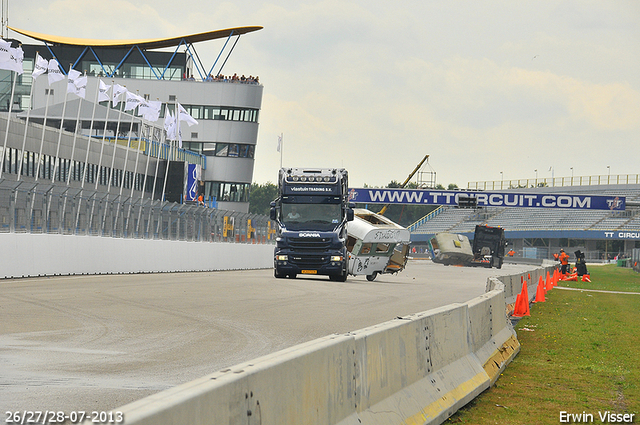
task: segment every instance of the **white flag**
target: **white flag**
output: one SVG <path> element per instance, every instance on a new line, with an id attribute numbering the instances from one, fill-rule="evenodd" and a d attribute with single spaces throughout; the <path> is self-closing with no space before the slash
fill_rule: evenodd
<path id="1" fill-rule="evenodd" d="M 120 101 L 120 97 L 123 93 L 127 92 L 126 87 L 122 86 L 118 84 L 114 84 L 113 86 L 112 93 L 112 102 L 114 107 L 118 105 Z"/>
<path id="2" fill-rule="evenodd" d="M 144 102 L 144 98 L 128 91 L 126 91 L 126 102 L 124 110 L 127 111 L 134 110 L 140 103 Z"/>
<path id="3" fill-rule="evenodd" d="M 83 92 L 87 89 L 87 80 L 84 76 L 84 88 L 82 79 L 83 81 L 82 73 L 74 69 L 70 69 L 67 78 L 67 93 L 71 93 L 84 98 Z"/>
<path id="4" fill-rule="evenodd" d="M 86 75 L 79 78 L 74 82 L 75 88 L 75 94 L 80 97 L 84 99 L 86 98 L 86 88 L 88 80 L 88 78 Z"/>
<path id="5" fill-rule="evenodd" d="M 65 76 L 61 70 L 58 61 L 55 59 L 51 59 L 48 64 L 48 77 L 49 85 L 61 80 L 65 79 Z"/>
<path id="6" fill-rule="evenodd" d="M 11 42 L 1 39 L 0 40 L 0 63 L 3 63 L 9 61 L 11 56 L 10 50 L 11 48 Z"/>
<path id="7" fill-rule="evenodd" d="M 23 72 L 23 63 L 24 53 L 21 47 L 15 48 L 10 47 L 10 43 L 6 43 L 9 45 L 8 52 L 8 59 L 5 51 L 7 44 L 0 47 L 0 50 L 2 50 L 2 54 L 0 56 L 0 69 L 2 69 L 17 72 L 20 76 Z"/>
<path id="8" fill-rule="evenodd" d="M 99 85 L 98 102 L 110 101 L 110 98 L 107 92 L 108 92 L 111 87 L 107 85 L 101 80 L 99 80 Z"/>
<path id="9" fill-rule="evenodd" d="M 198 121 L 193 118 L 182 106 L 182 105 L 178 103 L 179 119 L 181 121 L 185 121 L 190 126 L 199 124 L 198 123 Z"/>
<path id="10" fill-rule="evenodd" d="M 159 118 L 162 102 L 160 101 L 145 101 L 139 105 L 138 111 L 141 116 L 145 119 L 152 122 L 156 122 Z"/>
<path id="11" fill-rule="evenodd" d="M 164 122 L 164 128 L 167 134 L 167 139 L 170 140 L 176 140 L 176 124 L 175 119 L 172 114 L 170 110 L 167 107 L 166 111 L 166 114 Z"/>
<path id="12" fill-rule="evenodd" d="M 282 151 L 281 150 L 282 136 L 281 134 L 279 137 L 278 135 L 277 151 L 278 152 Z"/>
<path id="13" fill-rule="evenodd" d="M 47 60 L 43 58 L 37 53 L 33 71 L 32 74 L 32 79 L 35 79 L 34 80 L 39 76 L 47 72 L 48 66 L 48 62 Z"/>

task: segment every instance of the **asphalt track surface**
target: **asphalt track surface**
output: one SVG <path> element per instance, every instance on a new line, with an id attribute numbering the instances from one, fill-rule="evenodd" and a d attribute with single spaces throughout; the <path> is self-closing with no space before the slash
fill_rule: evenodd
<path id="1" fill-rule="evenodd" d="M 464 302 L 484 293 L 487 277 L 521 272 L 533 266 L 505 264 L 502 269 L 448 267 L 425 260 L 414 260 L 398 275 L 379 275 L 374 282 L 368 282 L 364 276 L 351 277 L 345 283 L 329 281 L 326 277 L 275 279 L 271 270 L 161 274 L 74 276 L 9 280 L 0 280 L 0 413 L 4 424 L 7 411 L 93 411 L 110 410 L 160 391 L 239 363 L 326 335 L 344 333 L 455 302 Z"/>

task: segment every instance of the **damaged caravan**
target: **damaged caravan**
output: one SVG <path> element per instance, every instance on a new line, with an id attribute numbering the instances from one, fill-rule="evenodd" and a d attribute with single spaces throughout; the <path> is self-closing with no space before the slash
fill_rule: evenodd
<path id="1" fill-rule="evenodd" d="M 348 235 L 347 248 L 349 253 L 348 270 L 350 275 L 366 275 L 367 280 L 372 281 L 376 278 L 378 274 L 395 273 L 403 270 L 406 264 L 410 240 L 410 232 L 405 228 L 383 216 L 364 209 L 354 209 L 354 220 L 347 224 L 347 231 Z"/>

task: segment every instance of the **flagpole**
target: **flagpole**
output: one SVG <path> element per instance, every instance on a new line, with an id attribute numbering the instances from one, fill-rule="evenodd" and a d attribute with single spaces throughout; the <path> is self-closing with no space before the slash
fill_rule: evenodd
<path id="1" fill-rule="evenodd" d="M 72 165 L 73 167 L 73 172 L 75 175 L 75 166 L 73 166 L 76 145 L 78 132 L 78 128 L 80 117 L 81 108 L 83 99 L 80 96 L 79 100 L 78 109 L 75 123 L 74 136 L 73 135 L 72 149 L 70 159 L 70 164 L 69 171 L 67 175 L 66 184 L 69 188 L 70 185 Z M 65 197 L 63 204 L 63 208 L 62 217 L 64 217 L 66 213 L 66 209 L 67 201 L 68 197 Z M 73 83 L 75 86 L 75 81 Z M 75 234 L 75 227 L 74 232 Z"/>
<path id="2" fill-rule="evenodd" d="M 281 133 L 280 153 L 280 168 L 282 168 L 283 162 L 283 148 L 284 142 L 283 133 Z"/>
<path id="3" fill-rule="evenodd" d="M 111 189 L 115 164 L 115 159 L 117 151 L 118 139 L 118 135 L 120 126 L 122 111 L 121 107 L 119 106 L 120 102 L 119 100 L 118 105 L 118 117 L 117 121 L 116 130 L 114 134 L 114 141 L 113 154 L 111 168 L 109 171 L 109 179 L 107 193 L 107 203 L 108 201 L 108 196 Z M 107 210 L 105 207 L 105 211 L 103 221 L 103 229 L 106 228 L 106 218 Z M 112 96 L 114 95 L 114 91 L 112 89 Z M 122 94 L 120 93 L 118 97 Z M 104 235 L 104 229 L 103 232 Z"/>
<path id="4" fill-rule="evenodd" d="M 127 148 L 125 152 L 125 156 L 122 171 L 123 169 L 122 181 L 120 182 L 120 186 L 119 195 L 120 201 L 117 206 L 116 215 L 116 220 L 114 226 L 116 229 L 119 217 L 120 205 L 122 202 L 122 197 L 126 176 L 127 171 L 126 170 L 130 148 L 129 149 L 131 139 L 131 135 L 133 126 L 135 107 L 131 114 L 131 120 L 127 140 Z M 123 227 L 123 235 L 125 230 Z M 123 214 L 124 212 L 124 205 L 123 207 Z M 126 103 L 125 106 L 126 109 Z"/>
<path id="5" fill-rule="evenodd" d="M 135 160 L 133 179 L 132 184 L 130 197 L 132 198 L 134 193 L 136 178 L 137 180 L 137 173 L 140 150 L 140 146 L 142 137 L 142 127 L 144 122 L 141 118 L 138 129 L 138 142 L 136 151 Z M 140 114 L 140 109 L 138 106 L 138 114 Z M 137 95 L 139 96 L 139 91 L 137 91 Z"/>
<path id="6" fill-rule="evenodd" d="M 154 125 L 150 126 L 149 147 L 147 155 L 147 161 L 145 167 L 145 177 L 143 182 L 142 193 L 142 198 L 144 198 L 147 182 L 147 177 L 151 154 L 152 156 L 153 144 L 153 140 L 155 133 L 154 129 L 155 130 Z M 153 195 L 150 197 L 153 198 Z"/>
<path id="7" fill-rule="evenodd" d="M 47 93 L 45 89 L 45 112 L 43 122 L 43 126 L 41 140 L 40 148 L 38 156 L 38 170 L 35 176 L 35 181 L 37 182 L 42 168 L 44 168 L 44 162 L 42 156 L 44 141 L 46 130 L 47 117 L 48 115 L 49 99 L 51 96 L 51 88 L 49 88 Z M 48 85 L 51 87 L 51 84 Z"/>
<path id="8" fill-rule="evenodd" d="M 87 146 L 85 159 L 81 181 L 81 189 L 76 219 L 76 230 L 79 226 L 79 220 L 80 210 L 83 192 L 87 173 L 88 164 L 90 149 L 92 138 L 92 134 L 96 108 L 98 103 L 98 96 L 100 92 L 100 83 L 101 81 L 98 77 L 98 85 L 94 102 L 92 110 L 92 115 L 89 128 L 89 134 L 87 140 Z M 98 170 L 99 173 L 99 167 Z"/>
<path id="9" fill-rule="evenodd" d="M 20 180 L 22 173 L 24 161 L 24 153 L 26 145 L 27 132 L 30 116 L 30 112 L 32 108 L 33 104 L 33 92 L 35 80 L 32 76 L 32 79 L 29 98 L 30 100 L 30 106 L 27 110 L 27 114 L 26 118 L 24 135 L 23 136 L 23 140 L 21 154 L 22 160 L 20 163 L 20 168 L 18 174 L 18 181 Z M 33 71 L 32 74 L 33 76 Z M 39 157 L 38 160 L 39 162 Z"/>
<path id="10" fill-rule="evenodd" d="M 57 144 L 56 154 L 54 162 L 54 167 L 52 175 L 52 179 L 51 183 L 53 184 L 55 180 L 55 177 L 59 162 L 60 162 L 59 158 L 59 154 L 63 127 L 67 101 L 68 97 L 68 92 L 69 76 L 67 73 L 67 88 L 65 91 L 65 96 L 64 100 L 60 126 L 59 128 L 59 132 Z M 70 72 L 72 68 L 72 64 L 70 64 L 69 70 Z"/>
<path id="11" fill-rule="evenodd" d="M 74 135 L 72 145 L 71 157 L 70 158 L 71 162 L 73 162 L 77 140 L 78 128 L 83 98 L 79 98 L 79 103 L 77 115 L 76 119 Z M 67 182 L 66 180 L 67 187 L 70 183 L 71 175 L 71 172 L 69 172 L 67 178 Z"/>
<path id="12" fill-rule="evenodd" d="M 161 135 L 161 139 L 164 138 L 164 141 L 161 140 L 158 141 L 157 158 L 154 178 L 151 199 L 153 200 L 155 196 L 156 185 L 158 179 L 159 167 L 163 145 L 166 140 L 166 136 L 164 132 Z M 148 230 L 151 220 L 152 210 L 150 210 L 149 221 L 147 228 L 147 234 Z M 160 204 L 162 203 L 162 199 L 160 199 Z"/>
<path id="13" fill-rule="evenodd" d="M 160 211 L 160 215 L 156 229 L 156 233 L 159 237 L 160 228 L 162 219 L 162 204 L 164 201 L 165 194 L 168 177 L 168 170 L 170 162 L 173 156 L 173 146 L 171 143 L 171 139 L 169 138 L 169 134 L 166 135 L 169 140 L 169 148 L 167 158 L 167 164 L 165 170 L 163 181 L 163 186 L 161 195 L 160 200 L 160 205 L 161 209 Z M 168 105 L 169 105 L 167 102 L 167 111 L 169 110 Z"/>
<path id="14" fill-rule="evenodd" d="M 102 172 L 102 162 L 107 130 L 109 113 L 111 108 L 110 105 L 111 100 L 107 99 L 106 111 L 105 116 L 105 120 L 103 128 L 103 133 L 100 150 L 95 186 L 94 190 L 97 192 L 100 179 Z M 91 210 L 89 228 L 92 228 L 93 222 L 93 216 L 95 208 L 96 199 L 94 199 Z M 112 79 L 111 89 L 113 94 L 113 85 L 114 83 Z M 106 196 L 108 198 L 108 191 Z M 98 87 L 98 91 L 100 90 Z"/>
<path id="15" fill-rule="evenodd" d="M 164 202 L 167 181 L 168 179 L 168 170 L 170 162 L 173 158 L 173 152 L 174 148 L 172 144 L 170 143 L 170 149 L 167 161 L 167 165 L 165 168 L 165 173 L 164 177 L 162 193 L 161 197 L 161 201 Z M 176 136 L 177 134 L 177 128 L 176 130 Z M 177 109 L 175 111 L 177 114 Z M 170 141 L 171 142 L 171 139 L 169 139 Z"/>
<path id="16" fill-rule="evenodd" d="M 7 114 L 7 121 L 4 142 L 2 152 L 2 160 L 0 163 L 0 180 L 2 177 L 2 172 L 4 161 L 6 154 L 6 149 L 8 138 L 9 128 L 11 116 L 11 110 L 12 110 L 15 87 L 17 79 L 17 75 L 14 76 L 12 71 L 10 71 L 12 76 L 14 77 L 12 87 L 10 98 L 10 101 Z"/>
<path id="17" fill-rule="evenodd" d="M 105 121 L 103 129 L 103 134 L 101 142 L 102 142 L 101 146 L 99 159 L 98 166 L 98 172 L 100 176 L 101 171 L 101 167 L 103 155 L 104 147 L 106 139 L 106 132 L 107 130 L 109 113 L 111 108 L 110 105 L 111 102 L 108 98 L 107 103 L 107 108 L 105 116 Z M 97 180 L 96 178 L 95 190 L 97 191 L 99 183 L 99 175 Z M 113 79 L 111 87 L 113 96 Z"/>
<path id="18" fill-rule="evenodd" d="M 30 116 L 30 112 L 33 108 L 33 92 L 35 83 L 35 79 L 33 76 L 35 70 L 39 59 L 43 59 L 39 56 L 39 52 L 36 52 L 36 57 L 34 61 L 34 70 L 32 70 L 32 79 L 29 98 L 30 100 L 30 105 L 27 113 L 25 125 L 25 129 L 23 137 L 22 152 L 22 157 L 23 159 L 20 164 L 20 169 L 18 175 L 18 181 L 20 179 L 22 172 L 24 161 L 24 153 L 26 145 L 26 141 Z M 37 164 L 38 165 L 34 164 L 34 172 L 36 179 L 39 173 L 40 166 L 41 160 L 41 154 L 33 160 L 37 160 Z M 32 217 L 33 213 L 33 199 L 31 199 L 30 206 L 29 217 Z M 35 76 L 36 77 L 43 74 L 45 72 L 43 71 Z M 46 100 L 48 105 L 48 95 L 45 100 Z"/>
<path id="19" fill-rule="evenodd" d="M 149 148 L 147 154 L 147 159 L 143 176 L 144 176 L 142 184 L 142 191 L 140 199 L 140 208 L 138 216 L 138 225 L 137 230 L 138 234 L 140 233 L 141 221 L 143 206 L 143 202 L 146 189 L 147 178 L 152 147 L 153 147 L 152 143 L 154 132 L 153 126 L 150 126 L 149 144 Z M 145 140 L 145 149 L 147 142 Z M 145 235 L 146 233 L 146 227 L 145 229 Z"/>

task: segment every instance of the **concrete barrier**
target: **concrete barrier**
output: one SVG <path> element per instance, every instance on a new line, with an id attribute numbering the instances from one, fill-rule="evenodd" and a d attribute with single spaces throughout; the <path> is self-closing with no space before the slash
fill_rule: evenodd
<path id="1" fill-rule="evenodd" d="M 159 393 L 135 402 L 116 410 L 122 412 L 125 424 L 147 425 L 184 424 L 194 425 L 215 424 L 334 424 L 354 411 L 355 341 L 350 335 L 333 335 L 308 342 L 233 367 Z"/>
<path id="2" fill-rule="evenodd" d="M 232 270 L 267 268 L 273 267 L 273 245 L 194 242 L 138 239 L 127 239 L 103 237 L 45 234 L 0 233 L 0 278 L 23 277 L 53 275 L 100 274 L 166 272 L 195 271 Z"/>
<path id="3" fill-rule="evenodd" d="M 488 291 L 495 289 L 500 282 L 504 285 L 504 293 L 507 315 L 510 315 L 513 311 L 514 304 L 517 296 L 522 290 L 522 281 L 526 279 L 527 285 L 527 292 L 530 303 L 535 299 L 536 292 L 540 276 L 546 283 L 546 275 L 548 271 L 551 275 L 556 266 L 555 262 L 544 260 L 542 266 L 528 272 L 488 279 L 486 289 Z"/>
<path id="4" fill-rule="evenodd" d="M 355 332 L 358 372 L 356 383 L 356 412 L 339 424 L 396 424 L 402 421 L 409 423 L 440 423 L 483 391 L 489 387 L 490 381 L 477 359 L 470 350 L 468 339 L 468 306 L 463 304 L 454 304 Z"/>
<path id="5" fill-rule="evenodd" d="M 489 280 L 485 294 L 466 303 L 450 305 L 394 320 L 343 335 L 328 336 L 253 360 L 159 393 L 120 408 L 126 425 L 152 425 L 186 424 L 195 425 L 264 424 L 334 424 L 343 425 L 416 423 L 427 424 L 440 424 L 496 381 L 502 371 L 520 350 L 514 331 L 505 313 L 505 303 L 520 283 L 522 275 Z M 541 268 L 526 276 L 532 281 L 547 271 Z"/>

